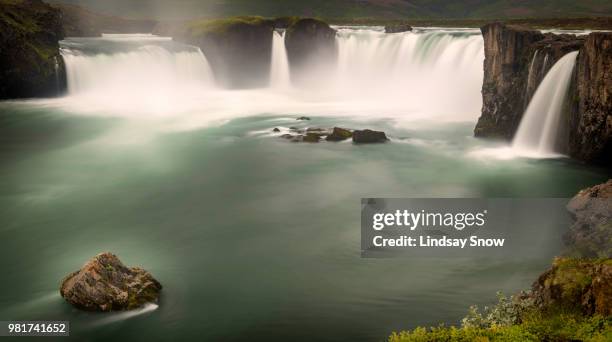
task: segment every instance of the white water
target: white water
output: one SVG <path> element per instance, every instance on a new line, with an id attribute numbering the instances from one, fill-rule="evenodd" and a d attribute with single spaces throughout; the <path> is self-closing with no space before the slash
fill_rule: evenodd
<path id="1" fill-rule="evenodd" d="M 272 88 L 281 89 L 281 90 L 289 88 L 290 84 L 290 71 L 288 58 L 284 40 L 284 32 L 274 31 L 273 37 L 270 80 L 270 84 Z"/>
<path id="2" fill-rule="evenodd" d="M 247 90 L 235 90 L 225 89 L 215 84 L 206 58 L 197 48 L 179 44 L 167 38 L 145 35 L 108 35 L 101 38 L 86 39 L 70 38 L 62 43 L 62 53 L 68 69 L 69 95 L 53 102 L 63 109 L 78 114 L 119 116 L 125 118 L 163 120 L 163 129 L 191 129 L 241 116 L 263 114 L 321 115 L 372 118 L 387 118 L 416 127 L 411 122 L 426 120 L 430 122 L 473 121 L 479 116 L 482 102 L 480 91 L 483 75 L 483 40 L 478 30 L 454 29 L 418 29 L 413 32 L 386 34 L 379 28 L 338 28 L 337 44 L 339 52 L 337 59 L 324 59 L 306 71 L 315 87 L 289 85 L 289 66 L 282 36 L 275 32 L 271 65 L 271 87 Z"/>
<path id="3" fill-rule="evenodd" d="M 561 112 L 570 85 L 570 81 L 578 52 L 576 51 L 563 56 L 551 69 L 538 87 L 522 119 L 512 144 L 513 148 L 520 154 L 524 155 L 545 156 L 558 154 L 562 152 L 557 149 L 557 139 L 562 123 Z"/>

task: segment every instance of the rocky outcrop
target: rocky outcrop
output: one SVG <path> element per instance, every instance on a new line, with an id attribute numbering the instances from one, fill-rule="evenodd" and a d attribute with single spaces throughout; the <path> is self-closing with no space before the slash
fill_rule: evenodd
<path id="1" fill-rule="evenodd" d="M 609 165 L 612 164 L 612 32 L 596 32 L 589 35 L 577 58 L 573 83 L 569 119 L 569 154 L 573 157 L 581 160 Z"/>
<path id="2" fill-rule="evenodd" d="M 38 0 L 0 1 L 0 99 L 38 97 L 57 96 L 65 90 L 65 67 L 59 52 L 59 42 L 64 36 L 60 11 Z"/>
<path id="3" fill-rule="evenodd" d="M 147 303 L 157 302 L 162 286 L 150 273 L 141 268 L 136 267 L 128 268 L 112 253 L 103 253 L 96 256 L 85 264 L 82 268 L 66 277 L 61 284 L 60 293 L 69 303 L 81 309 L 92 311 L 108 311 L 136 309 Z"/>
<path id="4" fill-rule="evenodd" d="M 366 129 L 364 130 L 355 130 L 352 137 L 354 143 L 364 144 L 365 143 L 383 143 L 389 140 L 384 132 L 380 131 L 375 131 Z"/>
<path id="5" fill-rule="evenodd" d="M 492 23 L 481 28 L 484 40 L 485 59 L 484 64 L 484 77 L 482 90 L 483 102 L 482 114 L 478 121 L 474 132 L 476 137 L 492 137 L 510 140 L 515 134 L 523 114 L 536 89 L 550 68 L 566 53 L 580 49 L 584 42 L 582 38 L 571 35 L 564 35 L 544 34 L 539 31 L 526 29 L 516 26 L 511 26 L 500 23 Z"/>
<path id="6" fill-rule="evenodd" d="M 346 140 L 350 138 L 352 138 L 353 134 L 354 133 L 349 130 L 338 127 L 334 127 L 331 133 L 326 138 L 327 141 L 341 141 Z"/>
<path id="7" fill-rule="evenodd" d="M 307 18 L 303 18 L 296 21 L 287 28 L 285 36 L 285 43 L 291 71 L 291 77 L 293 82 L 303 83 L 307 81 L 313 81 L 303 71 L 314 64 L 320 67 L 328 65 L 330 63 L 320 63 L 323 61 L 327 62 L 336 58 L 337 54 L 336 39 L 336 31 L 330 27 L 327 23 L 317 19 Z"/>
<path id="8" fill-rule="evenodd" d="M 412 31 L 412 27 L 410 25 L 406 24 L 391 24 L 385 26 L 385 33 L 396 33 Z"/>
<path id="9" fill-rule="evenodd" d="M 598 314 L 604 316 L 612 315 L 612 263 L 611 259 L 599 260 L 578 259 L 556 258 L 551 269 L 542 274 L 532 286 L 532 295 L 537 306 L 542 309 L 561 309 L 579 310 L 586 315 Z"/>
<path id="10" fill-rule="evenodd" d="M 512 139 L 517 130 L 525 110 L 539 85 L 552 66 L 563 56 L 572 51 L 579 51 L 569 92 L 563 111 L 563 118 L 560 147 L 571 156 L 582 161 L 611 165 L 612 161 L 612 81 L 610 77 L 612 73 L 612 32 L 594 32 L 585 37 L 570 35 L 558 35 L 525 29 L 500 23 L 493 23 L 480 28 L 483 34 L 485 52 L 482 113 L 474 131 L 476 137 L 496 137 L 508 140 Z"/>
<path id="11" fill-rule="evenodd" d="M 587 257 L 612 258 L 612 212 L 612 178 L 605 183 L 588 188 L 581 191 L 568 203 L 567 208 L 574 220 L 574 222 L 569 231 L 565 234 L 564 239 L 566 244 L 569 248 L 568 254 L 579 257 Z"/>
<path id="12" fill-rule="evenodd" d="M 319 142 L 323 140 L 331 142 L 337 142 L 346 140 L 352 138 L 353 143 L 359 144 L 378 143 L 386 142 L 389 140 L 384 132 L 380 131 L 375 131 L 367 129 L 361 130 L 352 130 L 338 127 L 328 128 L 309 127 L 305 129 L 296 127 L 289 127 L 289 133 L 279 134 L 280 138 L 288 140 L 292 142 Z M 281 133 L 280 129 L 276 128 L 271 131 L 277 133 Z"/>
<path id="13" fill-rule="evenodd" d="M 65 4 L 54 4 L 53 6 L 59 9 L 62 14 L 62 23 L 66 37 L 95 37 L 99 36 L 103 33 L 148 33 L 152 32 L 157 22 L 153 20 L 146 20 L 128 19 L 92 12 L 80 6 Z"/>
<path id="14" fill-rule="evenodd" d="M 176 40 L 199 47 L 206 56 L 211 66 L 218 83 L 229 88 L 250 88 L 268 86 L 269 80 L 272 42 L 274 26 L 274 21 L 258 17 L 232 17 L 234 18 L 207 20 L 199 20 L 181 23 L 163 23 L 157 26 L 153 33 L 172 37 Z"/>

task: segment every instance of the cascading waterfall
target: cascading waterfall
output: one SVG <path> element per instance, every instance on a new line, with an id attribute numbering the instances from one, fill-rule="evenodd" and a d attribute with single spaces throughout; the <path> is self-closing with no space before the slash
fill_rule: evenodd
<path id="1" fill-rule="evenodd" d="M 417 30 L 410 32 L 391 34 L 369 29 L 346 29 L 340 28 L 337 39 L 339 55 L 337 71 L 333 77 L 334 91 L 342 96 L 358 98 L 363 97 L 376 98 L 379 103 L 395 104 L 397 108 L 414 112 L 434 114 L 443 114 L 458 120 L 473 119 L 480 112 L 482 101 L 480 94 L 483 76 L 483 67 L 484 53 L 482 36 L 475 30 Z"/>
<path id="2" fill-rule="evenodd" d="M 326 55 L 303 71 L 312 82 L 298 85 L 290 83 L 290 70 L 283 33 L 274 31 L 270 75 L 270 87 L 240 91 L 222 88 L 214 84 L 213 74 L 203 53 L 196 47 L 177 43 L 168 38 L 146 35 L 105 35 L 100 38 L 70 38 L 62 42 L 62 54 L 67 68 L 68 95 L 66 102 L 79 106 L 78 111 L 100 111 L 122 115 L 130 114 L 180 116 L 186 111 L 201 116 L 223 118 L 262 113 L 284 113 L 299 112 L 314 115 L 357 115 L 431 120 L 472 121 L 479 115 L 482 102 L 480 93 L 483 75 L 482 63 L 484 59 L 483 39 L 478 30 L 469 29 L 416 29 L 412 32 L 385 34 L 382 28 L 355 28 L 341 27 L 337 35 L 338 59 L 331 59 Z"/>
<path id="3" fill-rule="evenodd" d="M 272 88 L 283 89 L 290 87 L 290 72 L 288 58 L 284 40 L 284 32 L 275 30 L 273 34 L 272 55 L 270 73 L 270 84 Z"/>
<path id="4" fill-rule="evenodd" d="M 101 38 L 70 38 L 62 42 L 62 56 L 65 62 L 67 75 L 68 95 L 81 100 L 84 105 L 117 108 L 145 108 L 155 111 L 166 111 L 181 100 L 213 85 L 212 73 L 205 57 L 199 49 L 191 46 L 175 43 L 171 39 L 158 37 L 151 35 L 105 35 Z"/>
<path id="5" fill-rule="evenodd" d="M 554 64 L 537 89 L 523 116 L 512 145 L 513 149 L 524 155 L 542 156 L 553 155 L 562 151 L 558 150 L 556 145 L 557 139 L 562 123 L 561 115 L 563 106 L 570 84 L 572 74 L 578 52 L 576 51 L 567 54 Z"/>

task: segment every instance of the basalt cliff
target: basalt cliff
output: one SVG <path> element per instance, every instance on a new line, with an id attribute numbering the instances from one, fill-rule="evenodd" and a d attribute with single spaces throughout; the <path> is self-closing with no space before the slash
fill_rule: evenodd
<path id="1" fill-rule="evenodd" d="M 65 74 L 63 61 L 59 52 L 59 40 L 63 39 L 64 35 L 61 12 L 39 0 L 24 0 L 20 1 L 0 1 L 0 99 L 39 97 L 56 96 L 65 90 Z"/>
<path id="2" fill-rule="evenodd" d="M 610 164 L 610 150 L 612 125 L 610 91 L 612 85 L 610 68 L 612 55 L 612 33 L 592 33 L 585 37 L 576 35 L 547 33 L 499 23 L 493 23 L 482 27 L 485 57 L 484 68 L 484 77 L 482 90 L 483 102 L 482 112 L 474 131 L 476 137 L 498 138 L 512 141 L 523 115 L 537 88 L 553 65 L 568 52 L 579 51 L 570 89 L 563 110 L 563 127 L 565 132 L 562 144 L 570 156 L 583 161 Z"/>

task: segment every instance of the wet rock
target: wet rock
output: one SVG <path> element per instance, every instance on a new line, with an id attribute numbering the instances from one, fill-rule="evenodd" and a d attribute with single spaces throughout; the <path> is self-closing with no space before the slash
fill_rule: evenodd
<path id="1" fill-rule="evenodd" d="M 275 128 L 271 131 L 276 132 L 280 132 L 280 129 L 279 128 Z"/>
<path id="2" fill-rule="evenodd" d="M 353 143 L 383 143 L 389 140 L 388 139 L 385 133 L 381 131 L 375 131 L 367 129 L 363 130 L 355 130 L 353 133 Z"/>
<path id="3" fill-rule="evenodd" d="M 150 273 L 139 267 L 127 267 L 113 254 L 106 252 L 96 256 L 89 261 L 79 270 L 67 276 L 63 281 L 60 288 L 61 295 L 70 303 L 76 307 L 84 310 L 97 311 L 129 310 L 138 308 L 147 303 L 157 302 L 162 286 Z"/>
<path id="4" fill-rule="evenodd" d="M 412 27 L 410 25 L 406 24 L 392 24 L 390 25 L 386 25 L 385 28 L 385 33 L 396 33 L 412 31 Z"/>
<path id="5" fill-rule="evenodd" d="M 302 117 L 299 117 L 295 120 L 301 121 L 310 120 L 310 118 L 305 116 L 300 116 Z"/>
<path id="6" fill-rule="evenodd" d="M 303 135 L 302 141 L 306 142 L 315 143 L 320 141 L 321 139 L 321 135 L 316 133 L 307 133 L 304 137 Z"/>
<path id="7" fill-rule="evenodd" d="M 604 316 L 612 315 L 612 261 L 608 259 L 598 259 L 594 260 L 582 259 L 556 258 L 551 269 L 542 274 L 532 286 L 532 295 L 537 306 L 542 309 L 577 309 L 587 316 L 598 314 Z"/>
<path id="8" fill-rule="evenodd" d="M 579 257 L 591 257 L 608 258 L 612 257 L 612 219 L 612 178 L 605 183 L 582 190 L 568 203 L 567 208 L 575 221 L 568 232 L 564 236 L 564 240 L 569 249 L 568 254 Z"/>
<path id="9" fill-rule="evenodd" d="M 295 136 L 291 134 L 284 134 L 280 136 L 281 138 L 286 139 L 293 139 Z"/>
<path id="10" fill-rule="evenodd" d="M 334 127 L 332 133 L 326 137 L 327 142 L 328 141 L 342 141 L 350 138 L 354 135 L 353 134 L 350 130 L 341 128 L 339 127 Z"/>

